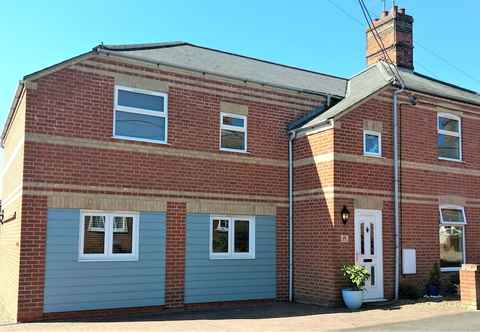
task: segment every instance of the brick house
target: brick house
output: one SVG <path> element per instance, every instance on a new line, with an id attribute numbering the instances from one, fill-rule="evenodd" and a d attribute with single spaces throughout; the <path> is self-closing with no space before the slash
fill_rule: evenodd
<path id="1" fill-rule="evenodd" d="M 3 223 L 0 227 L 0 307 L 2 318 L 25 321 L 96 314 L 122 313 L 267 300 L 292 300 L 329 305 L 339 304 L 343 279 L 339 271 L 342 263 L 355 261 L 368 267 L 373 274 L 367 284 L 366 300 L 375 301 L 394 298 L 400 281 L 411 280 L 422 284 L 436 261 L 445 274 L 455 273 L 462 263 L 480 263 L 480 234 L 480 158 L 477 134 L 480 129 L 480 96 L 474 92 L 413 72 L 412 17 L 395 7 L 374 22 L 396 67 L 385 63 L 371 31 L 367 30 L 367 69 L 349 79 L 345 79 L 180 42 L 121 46 L 97 46 L 91 51 L 24 77 L 19 85 L 2 136 L 5 158 L 2 199 Z"/>

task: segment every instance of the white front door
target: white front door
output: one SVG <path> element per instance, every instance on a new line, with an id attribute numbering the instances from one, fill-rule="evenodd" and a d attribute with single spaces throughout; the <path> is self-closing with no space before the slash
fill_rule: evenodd
<path id="1" fill-rule="evenodd" d="M 384 296 L 383 279 L 383 252 L 382 229 L 382 216 L 381 211 L 377 210 L 355 209 L 355 251 L 356 263 L 367 268 L 370 274 L 370 278 L 366 282 L 364 294 L 364 300 L 369 301 L 382 300 Z"/>

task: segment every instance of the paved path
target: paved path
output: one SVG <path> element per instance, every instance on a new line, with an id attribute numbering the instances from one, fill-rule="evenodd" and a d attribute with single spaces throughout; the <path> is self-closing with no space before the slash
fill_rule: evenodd
<path id="1" fill-rule="evenodd" d="M 205 311 L 172 313 L 135 317 L 125 320 L 92 320 L 88 321 L 36 323 L 5 325 L 0 327 L 0 332 L 7 331 L 21 332 L 26 331 L 54 331 L 78 332 L 96 331 L 100 332 L 113 331 L 127 332 L 142 331 L 158 331 L 187 332 L 205 331 L 212 332 L 223 331 L 230 332 L 243 331 L 273 331 L 278 332 L 352 330 L 361 331 L 480 331 L 480 313 L 463 311 L 458 305 L 434 304 L 424 304 L 403 305 L 399 307 L 372 308 L 356 312 L 326 310 L 316 306 L 296 304 L 284 304 L 262 305 L 233 309 L 218 309 Z"/>

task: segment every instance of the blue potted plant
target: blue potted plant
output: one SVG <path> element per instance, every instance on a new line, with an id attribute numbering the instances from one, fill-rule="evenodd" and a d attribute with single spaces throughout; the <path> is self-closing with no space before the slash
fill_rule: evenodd
<path id="1" fill-rule="evenodd" d="M 370 277 L 370 275 L 365 267 L 355 264 L 344 264 L 341 269 L 342 272 L 347 281 L 351 284 L 351 287 L 342 289 L 342 294 L 343 300 L 348 309 L 354 310 L 359 309 L 363 302 L 363 289 L 364 289 L 366 280 Z"/>

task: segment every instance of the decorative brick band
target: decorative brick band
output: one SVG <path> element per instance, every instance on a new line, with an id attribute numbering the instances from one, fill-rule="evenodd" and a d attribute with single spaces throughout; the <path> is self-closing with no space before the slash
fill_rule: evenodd
<path id="1" fill-rule="evenodd" d="M 182 202 L 167 202 L 166 248 L 166 270 L 165 293 L 165 303 L 168 308 L 177 308 L 184 306 L 184 285 L 185 263 L 186 226 L 186 203 Z"/>

